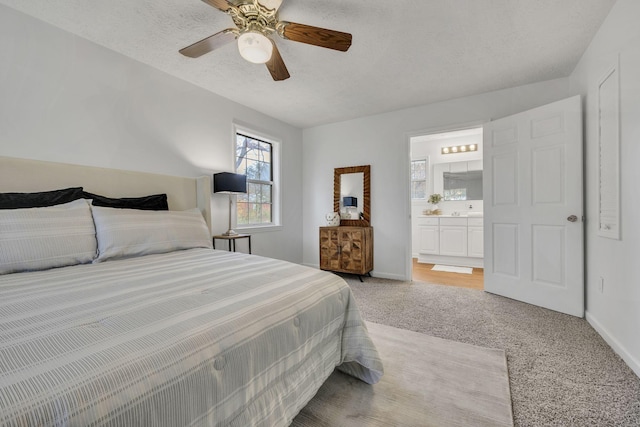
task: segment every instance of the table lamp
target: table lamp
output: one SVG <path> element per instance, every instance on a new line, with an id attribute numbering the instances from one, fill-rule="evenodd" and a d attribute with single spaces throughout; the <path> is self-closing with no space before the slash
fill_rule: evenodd
<path id="1" fill-rule="evenodd" d="M 247 192 L 246 179 L 246 175 L 225 172 L 213 174 L 214 186 L 214 193 L 225 193 L 229 194 L 229 226 L 228 231 L 222 234 L 225 236 L 234 236 L 239 234 L 232 229 L 232 205 L 233 203 L 232 194 L 241 194 Z"/>

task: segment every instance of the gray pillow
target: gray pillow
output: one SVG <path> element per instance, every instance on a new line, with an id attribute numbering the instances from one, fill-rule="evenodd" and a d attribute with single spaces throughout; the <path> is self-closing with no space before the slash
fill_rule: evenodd
<path id="1" fill-rule="evenodd" d="M 0 210 L 0 274 L 39 270 L 91 262 L 96 256 L 97 245 L 94 225 L 88 201 L 80 199 L 69 203 L 48 207 L 22 209 Z"/>
<path id="2" fill-rule="evenodd" d="M 92 206 L 98 245 L 98 256 L 93 262 L 101 262 L 105 260 L 138 256 L 195 248 L 212 248 L 212 241 L 210 233 L 202 215 L 198 209 L 193 209 L 185 211 L 149 211 L 129 209 L 116 209 Z"/>
<path id="3" fill-rule="evenodd" d="M 121 208 L 145 210 L 168 210 L 167 194 L 158 194 L 140 197 L 118 198 L 112 198 L 83 191 L 83 198 L 90 199 L 92 200 L 92 205 L 97 206 L 115 208 Z"/>
<path id="4" fill-rule="evenodd" d="M 23 193 L 0 193 L 0 209 L 15 209 L 28 208 L 45 207 L 64 204 L 75 200 L 83 198 L 83 187 L 74 187 L 63 189 L 43 192 Z"/>

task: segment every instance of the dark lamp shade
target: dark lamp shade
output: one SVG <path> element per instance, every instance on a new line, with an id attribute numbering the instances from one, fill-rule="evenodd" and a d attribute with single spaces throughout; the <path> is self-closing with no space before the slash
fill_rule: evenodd
<path id="1" fill-rule="evenodd" d="M 348 207 L 357 207 L 357 198 L 355 197 L 348 196 L 343 198 L 343 206 Z"/>
<path id="2" fill-rule="evenodd" d="M 214 193 L 224 192 L 225 193 L 247 193 L 246 184 L 246 175 L 224 172 L 213 174 L 214 184 Z"/>

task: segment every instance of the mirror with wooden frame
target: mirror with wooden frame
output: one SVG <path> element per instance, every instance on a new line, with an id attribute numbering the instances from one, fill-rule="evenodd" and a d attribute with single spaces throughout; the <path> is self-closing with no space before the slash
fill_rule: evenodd
<path id="1" fill-rule="evenodd" d="M 340 212 L 341 219 L 340 226 L 370 226 L 370 165 L 363 166 L 358 166 L 338 168 L 334 168 L 334 212 Z"/>

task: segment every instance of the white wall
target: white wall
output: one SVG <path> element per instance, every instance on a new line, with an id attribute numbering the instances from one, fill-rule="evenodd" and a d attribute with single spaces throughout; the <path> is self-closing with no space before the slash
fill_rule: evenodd
<path id="1" fill-rule="evenodd" d="M 301 227 L 301 130 L 218 96 L 97 45 L 6 7 L 0 5 L 0 155 L 184 176 L 209 175 L 214 172 L 233 170 L 233 121 L 282 140 L 283 220 L 284 227 L 278 231 L 255 234 L 253 240 L 254 253 L 297 262 L 302 262 Z M 214 194 L 213 231 L 218 233 L 227 229 L 228 197 Z"/>
<path id="2" fill-rule="evenodd" d="M 582 58 L 571 77 L 571 81 L 580 93 L 586 94 L 585 154 L 586 202 L 586 285 L 587 319 L 636 372 L 640 377 L 640 271 L 637 266 L 640 252 L 640 151 L 640 27 L 637 22 L 640 15 L 640 2 L 636 0 L 618 0 Z M 621 240 L 614 240 L 598 236 L 598 184 L 597 180 L 598 156 L 598 129 L 597 84 L 607 70 L 617 62 L 619 57 L 621 123 Z M 603 293 L 599 291 L 599 277 L 604 279 Z"/>
<path id="3" fill-rule="evenodd" d="M 304 181 L 303 206 L 303 228 L 304 264 L 319 266 L 319 250 L 318 227 L 325 224 L 324 215 L 332 210 L 333 196 L 333 168 L 371 164 L 371 214 L 374 231 L 374 276 L 404 280 L 410 277 L 411 240 L 409 168 L 409 137 L 422 134 L 457 129 L 462 125 L 485 122 L 565 98 L 571 95 L 568 78 L 545 82 L 378 115 L 306 129 L 303 132 L 303 177 Z"/>

